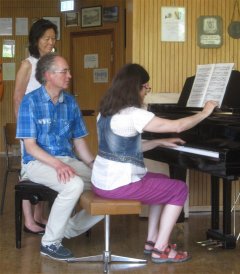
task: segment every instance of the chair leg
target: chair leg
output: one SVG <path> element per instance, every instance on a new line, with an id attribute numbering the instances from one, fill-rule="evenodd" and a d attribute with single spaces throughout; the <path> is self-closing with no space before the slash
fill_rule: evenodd
<path id="1" fill-rule="evenodd" d="M 66 260 L 69 262 L 103 262 L 104 264 L 104 269 L 107 269 L 107 265 L 111 262 L 116 262 L 135 263 L 147 263 L 147 260 L 127 257 L 114 255 L 111 255 L 111 252 L 109 248 L 110 244 L 110 217 L 109 215 L 105 215 L 104 221 L 105 221 L 104 225 L 105 241 L 105 250 L 104 250 L 102 255 L 88 256 L 87 257 L 73 258 Z"/>
<path id="2" fill-rule="evenodd" d="M 20 249 L 21 247 L 21 242 L 22 224 L 22 200 L 18 191 L 15 191 L 15 228 L 16 248 Z"/>
<path id="3" fill-rule="evenodd" d="M 0 213 L 2 216 L 3 212 L 5 199 L 6 189 L 7 184 L 8 174 L 9 173 L 7 169 L 5 172 L 3 184 L 2 195 L 1 202 L 1 206 Z"/>

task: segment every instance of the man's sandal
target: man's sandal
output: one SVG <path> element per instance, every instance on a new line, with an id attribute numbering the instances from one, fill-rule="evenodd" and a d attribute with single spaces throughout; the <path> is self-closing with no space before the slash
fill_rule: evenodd
<path id="1" fill-rule="evenodd" d="M 148 249 L 145 248 L 147 247 L 144 248 L 144 253 L 145 255 L 149 255 L 153 253 L 152 252 L 154 248 L 155 243 L 151 241 L 147 241 L 145 242 L 145 246 L 146 246 L 151 247 Z M 169 245 L 168 247 L 175 250 L 177 248 L 177 244 L 169 244 Z"/>
<path id="2" fill-rule="evenodd" d="M 157 257 L 151 257 L 151 261 L 154 263 L 160 264 L 163 263 L 179 263 L 187 261 L 191 259 L 191 256 L 186 252 L 181 251 L 177 251 L 175 257 L 171 258 L 169 258 L 169 254 L 172 248 L 168 247 L 163 251 L 159 251 L 159 250 L 154 248 L 152 252 L 153 255 L 153 253 L 159 256 Z"/>

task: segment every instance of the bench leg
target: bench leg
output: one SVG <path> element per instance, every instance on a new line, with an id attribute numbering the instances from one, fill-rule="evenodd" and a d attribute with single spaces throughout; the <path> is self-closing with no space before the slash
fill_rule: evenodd
<path id="1" fill-rule="evenodd" d="M 22 200 L 17 190 L 15 193 L 15 232 L 16 244 L 16 248 L 21 248 L 21 241 L 22 217 Z"/>
<path id="2" fill-rule="evenodd" d="M 110 249 L 109 250 L 110 242 L 110 216 L 106 214 L 104 219 L 105 221 L 104 227 L 105 235 L 105 249 L 101 255 L 90 256 L 77 258 L 73 258 L 66 260 L 69 262 L 103 262 L 105 266 L 104 268 L 106 268 L 106 265 L 111 262 L 117 262 L 136 263 L 147 263 L 147 260 L 127 257 L 122 256 L 112 255 Z"/>
<path id="3" fill-rule="evenodd" d="M 9 171 L 7 169 L 5 172 L 3 183 L 2 195 L 1 202 L 1 206 L 0 213 L 2 216 L 4 207 L 5 200 L 6 188 L 7 184 L 8 176 Z"/>

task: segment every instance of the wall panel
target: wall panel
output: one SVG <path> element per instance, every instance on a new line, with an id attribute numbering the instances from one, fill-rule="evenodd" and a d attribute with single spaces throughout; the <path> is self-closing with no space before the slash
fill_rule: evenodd
<path id="1" fill-rule="evenodd" d="M 133 7 L 133 22 L 132 45 L 127 46 L 127 52 L 131 51 L 132 61 L 140 63 L 146 67 L 150 73 L 151 77 L 151 84 L 154 92 L 180 92 L 187 76 L 195 74 L 197 64 L 201 64 L 221 62 L 235 62 L 235 69 L 239 70 L 240 66 L 239 62 L 239 39 L 234 39 L 229 36 L 227 32 L 227 28 L 231 20 L 233 10 L 234 0 L 177 0 L 173 1 L 169 0 L 131 0 Z M 161 6 L 177 6 L 186 8 L 186 42 L 161 42 Z M 219 48 L 211 48 L 207 49 L 199 48 L 197 44 L 197 18 L 203 15 L 221 16 L 223 20 L 223 45 Z"/>

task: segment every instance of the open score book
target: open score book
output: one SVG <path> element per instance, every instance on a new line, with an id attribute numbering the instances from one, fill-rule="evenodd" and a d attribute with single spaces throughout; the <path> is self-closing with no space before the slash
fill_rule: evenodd
<path id="1" fill-rule="evenodd" d="M 234 63 L 217 63 L 219 64 L 214 64 L 198 65 L 196 75 L 194 81 L 189 98 L 187 102 L 187 107 L 203 107 L 206 101 L 213 100 L 218 102 L 218 106 L 221 107 L 222 102 L 229 79 L 234 65 Z"/>

